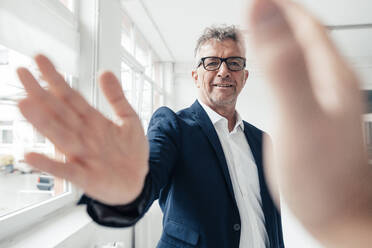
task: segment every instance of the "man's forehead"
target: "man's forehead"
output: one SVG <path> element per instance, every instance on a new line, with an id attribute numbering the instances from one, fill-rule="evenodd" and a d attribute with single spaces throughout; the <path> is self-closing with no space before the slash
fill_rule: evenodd
<path id="1" fill-rule="evenodd" d="M 222 40 L 222 41 L 214 39 L 210 39 L 201 45 L 198 53 L 203 56 L 208 55 L 212 56 L 214 54 L 208 54 L 211 53 L 216 53 L 214 52 L 221 53 L 225 53 L 223 52 L 229 53 L 233 53 L 233 56 L 244 56 L 244 49 L 240 43 L 235 41 L 231 39 Z"/>

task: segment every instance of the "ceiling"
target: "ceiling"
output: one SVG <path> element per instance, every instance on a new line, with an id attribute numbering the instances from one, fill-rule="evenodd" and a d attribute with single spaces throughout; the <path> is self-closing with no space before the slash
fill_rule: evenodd
<path id="1" fill-rule="evenodd" d="M 197 38 L 205 27 L 214 24 L 236 24 L 238 25 L 242 23 L 244 11 L 251 0 L 186 0 L 122 0 L 123 7 L 149 42 L 153 45 L 160 60 L 164 61 L 183 62 L 188 62 L 193 60 L 193 51 L 195 44 Z M 372 24 L 372 0 L 325 0 L 321 1 L 307 0 L 297 0 L 297 2 L 301 2 L 317 16 L 328 26 L 337 26 L 361 24 Z M 360 38 L 354 32 L 354 43 L 358 43 L 358 39 L 367 39 L 372 40 L 372 27 L 362 30 L 363 34 Z M 345 33 L 345 38 L 350 46 L 350 39 L 349 35 Z M 367 56 L 372 56 L 372 49 L 369 49 Z M 355 44 L 355 48 L 362 46 Z M 364 49 L 359 52 L 365 54 Z M 363 41 L 367 46 L 367 40 Z"/>

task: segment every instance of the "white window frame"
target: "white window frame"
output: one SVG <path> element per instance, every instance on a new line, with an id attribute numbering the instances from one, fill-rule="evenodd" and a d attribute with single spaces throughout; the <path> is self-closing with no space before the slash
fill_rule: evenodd
<path id="1" fill-rule="evenodd" d="M 47 219 L 54 213 L 63 209 L 76 205 L 76 202 L 80 195 L 80 192 L 72 184 L 65 181 L 65 192 L 57 196 L 55 196 L 49 199 L 36 204 L 31 205 L 0 217 L 0 240 L 1 242 L 12 237 L 19 232 L 28 228 L 35 224 Z M 43 10 L 49 11 L 52 15 L 60 21 L 63 21 L 67 29 L 78 31 L 78 17 L 68 9 L 58 0 L 36 0 L 31 3 L 38 5 L 34 8 L 37 9 L 41 6 L 44 6 Z M 11 5 L 13 4 L 9 0 L 6 0 L 2 3 Z M 78 1 L 76 0 L 74 10 L 76 10 Z M 10 48 L 17 51 L 17 48 L 12 47 Z M 76 51 L 77 55 L 79 52 L 77 49 Z M 32 9 L 28 9 L 28 11 L 32 11 Z M 75 85 L 71 86 L 75 88 Z M 30 3 L 22 2 L 28 4 Z"/>
<path id="2" fill-rule="evenodd" d="M 140 118 L 142 117 L 141 109 L 142 105 L 142 99 L 141 95 L 137 97 L 138 87 L 139 89 L 143 88 L 145 81 L 151 84 L 151 112 L 155 111 L 154 110 L 154 90 L 158 93 L 163 100 L 163 104 L 165 98 L 164 89 L 160 86 L 165 84 L 164 83 L 156 84 L 154 78 L 154 66 L 153 57 L 155 57 L 155 53 L 149 44 L 149 43 L 138 29 L 124 9 L 122 7 L 121 11 L 122 15 L 122 19 L 124 18 L 131 21 L 131 29 L 129 32 L 131 35 L 131 39 L 132 43 L 130 46 L 132 49 L 132 51 L 128 51 L 124 46 L 121 46 L 121 61 L 125 63 L 129 66 L 132 71 L 132 92 L 132 96 L 133 102 Z M 148 61 L 150 68 L 150 74 L 152 75 L 147 75 L 145 66 L 140 63 L 137 59 L 135 54 L 137 49 L 135 45 L 136 41 L 136 37 L 140 37 L 147 43 L 147 47 Z M 140 76 L 140 84 L 138 85 L 135 75 L 137 72 Z M 121 28 L 124 28 L 123 24 Z M 125 78 L 123 81 L 125 82 Z"/>

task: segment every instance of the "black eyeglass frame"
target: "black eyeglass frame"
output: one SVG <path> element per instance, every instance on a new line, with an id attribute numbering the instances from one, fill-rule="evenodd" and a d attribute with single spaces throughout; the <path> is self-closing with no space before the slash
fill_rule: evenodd
<path id="1" fill-rule="evenodd" d="M 203 68 L 208 71 L 215 71 L 219 70 L 223 62 L 225 62 L 227 67 L 230 71 L 240 71 L 245 69 L 246 65 L 246 58 L 238 56 L 235 56 L 223 58 L 214 56 L 207 56 L 209 57 L 205 57 L 201 58 L 199 63 L 197 67 L 198 69 L 202 64 L 203 66 Z M 244 64 L 242 68 L 243 69 L 235 70 L 230 69 L 229 64 L 227 62 L 228 59 L 235 59 L 237 58 L 242 59 L 244 62 Z M 205 60 L 209 58 L 219 59 L 220 60 L 220 64 L 219 65 L 216 69 L 210 70 L 207 69 L 204 63 Z"/>

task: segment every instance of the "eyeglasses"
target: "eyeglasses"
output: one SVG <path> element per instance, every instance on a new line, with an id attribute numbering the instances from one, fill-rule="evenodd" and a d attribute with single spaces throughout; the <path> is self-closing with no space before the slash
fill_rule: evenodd
<path id="1" fill-rule="evenodd" d="M 227 66 L 230 71 L 239 71 L 244 69 L 246 65 L 246 59 L 242 57 L 229 57 L 225 58 L 215 57 L 202 57 L 200 61 L 197 67 L 197 69 L 201 65 L 203 65 L 204 69 L 208 71 L 214 71 L 219 70 L 220 66 L 221 66 L 222 62 L 225 62 Z"/>

